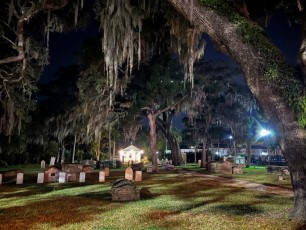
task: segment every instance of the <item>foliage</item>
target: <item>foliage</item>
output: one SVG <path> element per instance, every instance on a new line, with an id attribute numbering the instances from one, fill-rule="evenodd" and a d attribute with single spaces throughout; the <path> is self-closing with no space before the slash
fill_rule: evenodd
<path id="1" fill-rule="evenodd" d="M 261 27 L 241 16 L 230 3 L 232 1 L 220 0 L 201 0 L 201 3 L 205 6 L 211 7 L 227 17 L 231 21 L 235 22 L 238 26 L 241 36 L 243 42 L 252 44 L 257 50 L 257 51 L 263 55 L 264 60 L 261 61 L 262 69 L 264 75 L 272 85 L 275 91 L 281 95 L 287 103 L 295 112 L 298 118 L 299 123 L 302 128 L 304 128 L 306 124 L 306 111 L 304 106 L 303 91 L 302 83 L 296 77 L 292 68 L 287 64 L 279 50 L 274 46 L 272 46 L 270 40 L 265 35 Z"/>

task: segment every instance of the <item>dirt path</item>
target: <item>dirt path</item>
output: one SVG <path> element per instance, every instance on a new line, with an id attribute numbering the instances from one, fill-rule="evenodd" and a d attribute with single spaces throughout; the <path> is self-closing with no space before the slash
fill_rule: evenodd
<path id="1" fill-rule="evenodd" d="M 293 196 L 293 190 L 275 186 L 264 185 L 256 183 L 245 181 L 234 179 L 213 175 L 204 174 L 196 172 L 193 172 L 185 170 L 179 170 L 178 172 L 183 174 L 190 175 L 197 177 L 200 177 L 205 178 L 208 180 L 210 180 L 215 183 L 219 183 L 223 185 L 224 186 L 235 187 L 249 189 L 270 193 L 278 195 Z"/>

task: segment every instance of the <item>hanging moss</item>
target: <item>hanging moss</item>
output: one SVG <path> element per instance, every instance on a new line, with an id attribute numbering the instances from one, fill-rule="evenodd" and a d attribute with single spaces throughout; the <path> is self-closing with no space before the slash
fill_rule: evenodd
<path id="1" fill-rule="evenodd" d="M 227 0 L 201 0 L 202 5 L 213 9 L 225 16 L 232 22 L 238 25 L 238 29 L 242 40 L 242 42 L 250 44 L 257 49 L 258 53 L 260 53 L 264 59 L 261 63 L 262 67 L 263 75 L 273 88 L 276 91 L 281 95 L 291 108 L 293 108 L 297 116 L 299 124 L 303 129 L 306 125 L 306 98 L 303 94 L 303 89 L 301 83 L 294 74 L 292 67 L 288 65 L 280 51 L 276 48 L 265 34 L 264 30 L 260 27 L 241 16 Z"/>

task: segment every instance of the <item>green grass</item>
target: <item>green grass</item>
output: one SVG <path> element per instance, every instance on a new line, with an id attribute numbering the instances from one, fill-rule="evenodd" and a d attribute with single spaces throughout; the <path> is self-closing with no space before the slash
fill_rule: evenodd
<path id="1" fill-rule="evenodd" d="M 290 176 L 284 176 L 284 180 L 279 180 L 278 174 L 267 174 L 265 166 L 251 166 L 248 168 L 244 168 L 243 170 L 243 174 L 233 174 L 229 175 L 219 174 L 213 174 L 220 176 L 228 178 L 236 179 L 241 180 L 258 183 L 260 184 L 276 186 L 288 188 L 292 188 L 291 184 L 291 180 Z M 180 166 L 179 168 L 197 172 L 205 174 L 209 174 L 208 173 L 205 169 L 201 168 L 196 164 L 187 164 L 186 166 L 184 165 Z"/>
<path id="2" fill-rule="evenodd" d="M 77 183 L 71 182 L 63 184 L 56 183 L 42 184 L 35 184 L 36 175 L 34 170 L 41 170 L 34 166 L 25 168 L 28 178 L 23 185 L 17 185 L 12 182 L 4 182 L 0 188 L 0 229 L 115 229 L 226 229 L 298 229 L 300 223 L 288 220 L 287 214 L 292 206 L 292 197 L 282 196 L 240 188 L 227 187 L 200 177 L 194 177 L 189 174 L 184 174 L 164 172 L 156 175 L 144 173 L 142 182 L 137 182 L 137 187 L 146 187 L 153 193 L 153 198 L 131 202 L 111 202 L 111 182 L 124 176 L 124 171 L 112 171 L 105 183 L 98 183 L 98 173 L 86 174 L 86 183 Z M 250 169 L 249 174 L 260 174 L 260 169 Z"/>

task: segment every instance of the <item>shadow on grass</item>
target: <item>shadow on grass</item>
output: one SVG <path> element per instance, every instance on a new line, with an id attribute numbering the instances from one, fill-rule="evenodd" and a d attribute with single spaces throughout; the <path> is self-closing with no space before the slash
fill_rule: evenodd
<path id="1" fill-rule="evenodd" d="M 101 213 L 108 211 L 107 206 L 111 203 L 109 200 L 109 194 L 103 193 L 99 196 L 96 192 L 85 197 L 71 196 L 59 197 L 55 197 L 52 199 L 44 199 L 21 206 L 16 206 L 0 209 L 1 220 L 0 225 L 0 229 L 33 229 L 42 224 L 49 224 L 53 228 L 68 224 L 74 224 L 89 221 L 93 218 L 94 214 L 98 212 Z"/>
<path id="2" fill-rule="evenodd" d="M 264 212 L 264 211 L 258 208 L 257 208 L 250 204 L 236 205 L 237 204 L 229 205 L 222 204 L 212 208 L 211 210 L 214 212 L 216 212 L 226 214 L 243 216 L 250 215 L 259 214 Z"/>

